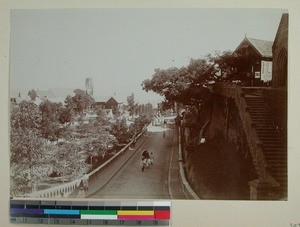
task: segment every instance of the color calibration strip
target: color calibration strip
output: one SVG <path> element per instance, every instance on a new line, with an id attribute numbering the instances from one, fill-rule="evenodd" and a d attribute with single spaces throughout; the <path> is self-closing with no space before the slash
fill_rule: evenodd
<path id="1" fill-rule="evenodd" d="M 171 201 L 142 201 L 138 202 L 128 201 L 121 202 L 111 201 L 74 201 L 26 200 L 11 199 L 10 202 L 10 222 L 13 223 L 43 224 L 72 225 L 141 225 L 145 226 L 162 225 L 169 225 L 170 221 L 170 211 Z"/>

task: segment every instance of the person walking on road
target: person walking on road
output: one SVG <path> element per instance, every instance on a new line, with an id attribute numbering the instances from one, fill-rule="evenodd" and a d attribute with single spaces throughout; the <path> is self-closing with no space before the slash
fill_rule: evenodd
<path id="1" fill-rule="evenodd" d="M 143 172 L 145 168 L 148 167 L 150 159 L 150 155 L 148 151 L 149 150 L 144 150 L 142 153 L 142 159 L 140 164 L 142 168 L 142 170 Z"/>
<path id="2" fill-rule="evenodd" d="M 77 198 L 85 198 L 85 194 L 83 180 L 81 180 L 79 186 L 79 191 L 77 195 Z"/>
<path id="3" fill-rule="evenodd" d="M 83 178 L 82 179 L 84 191 L 87 191 L 89 187 L 89 181 L 88 183 L 89 178 L 87 174 L 84 174 Z"/>
<path id="4" fill-rule="evenodd" d="M 83 187 L 80 187 L 80 189 L 78 193 L 77 198 L 85 198 L 85 192 Z"/>
<path id="5" fill-rule="evenodd" d="M 135 132 L 132 138 L 132 141 L 129 147 L 130 150 L 134 150 L 136 142 L 136 134 Z"/>

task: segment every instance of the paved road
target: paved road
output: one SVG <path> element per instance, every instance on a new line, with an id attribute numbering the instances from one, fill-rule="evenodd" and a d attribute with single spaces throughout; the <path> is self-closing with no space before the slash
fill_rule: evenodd
<path id="1" fill-rule="evenodd" d="M 163 134 L 164 129 L 159 126 L 152 126 L 148 128 L 147 137 L 142 136 L 138 140 L 134 149 L 128 150 L 104 169 L 101 172 L 98 176 L 90 180 L 89 190 L 87 191 L 85 196 L 86 198 L 109 199 L 184 199 L 186 198 L 184 194 L 181 190 L 179 178 L 178 165 L 178 152 L 177 137 L 173 131 L 174 130 L 167 130 L 164 138 Z M 143 172 L 140 167 L 141 154 L 144 149 L 147 149 L 154 154 L 154 164 Z M 77 193 L 75 191 L 71 197 L 76 197 Z"/>
<path id="2" fill-rule="evenodd" d="M 173 132 L 170 130 L 166 132 L 166 138 L 163 137 L 163 133 L 160 127 L 153 127 L 149 129 L 149 136 L 140 147 L 137 147 L 135 152 L 131 158 L 127 162 L 105 186 L 90 196 L 92 198 L 107 198 L 138 199 L 170 199 L 169 191 L 168 187 L 170 159 L 172 153 L 173 137 Z M 144 149 L 148 149 L 150 153 L 153 152 L 154 158 L 154 164 L 143 172 L 140 167 L 141 154 Z"/>

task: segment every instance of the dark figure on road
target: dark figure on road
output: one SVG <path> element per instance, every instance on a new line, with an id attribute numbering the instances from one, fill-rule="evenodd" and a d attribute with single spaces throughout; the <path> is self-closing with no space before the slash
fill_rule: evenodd
<path id="1" fill-rule="evenodd" d="M 166 120 L 164 120 L 163 125 L 163 126 L 165 129 L 167 124 Z"/>
<path id="2" fill-rule="evenodd" d="M 136 134 L 135 132 L 132 138 L 132 141 L 129 147 L 129 150 L 134 150 L 136 143 Z"/>
<path id="3" fill-rule="evenodd" d="M 142 153 L 142 157 L 148 159 L 150 158 L 150 154 L 149 154 L 148 150 L 144 150 Z"/>
<path id="4" fill-rule="evenodd" d="M 83 187 L 85 191 L 87 191 L 89 186 L 88 179 L 89 181 L 89 176 L 86 174 L 85 173 L 82 179 Z"/>
<path id="5" fill-rule="evenodd" d="M 132 147 L 135 147 L 136 141 L 136 132 L 133 136 L 132 143 Z"/>
<path id="6" fill-rule="evenodd" d="M 148 151 L 149 150 L 144 150 L 142 153 L 142 159 L 140 164 L 142 168 L 142 170 L 143 172 L 145 168 L 148 167 L 149 167 L 150 161 L 150 155 Z"/>

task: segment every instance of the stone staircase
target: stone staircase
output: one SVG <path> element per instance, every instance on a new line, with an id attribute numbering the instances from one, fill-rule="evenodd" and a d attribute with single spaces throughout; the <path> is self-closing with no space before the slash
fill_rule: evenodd
<path id="1" fill-rule="evenodd" d="M 267 170 L 272 176 L 279 184 L 279 188 L 276 192 L 278 198 L 287 198 L 287 160 L 286 137 L 285 133 L 279 130 L 277 123 L 274 119 L 274 117 L 263 97 L 263 89 L 250 89 L 244 91 L 247 108 L 250 114 L 256 129 L 258 137 L 262 143 L 263 152 L 267 163 Z"/>

